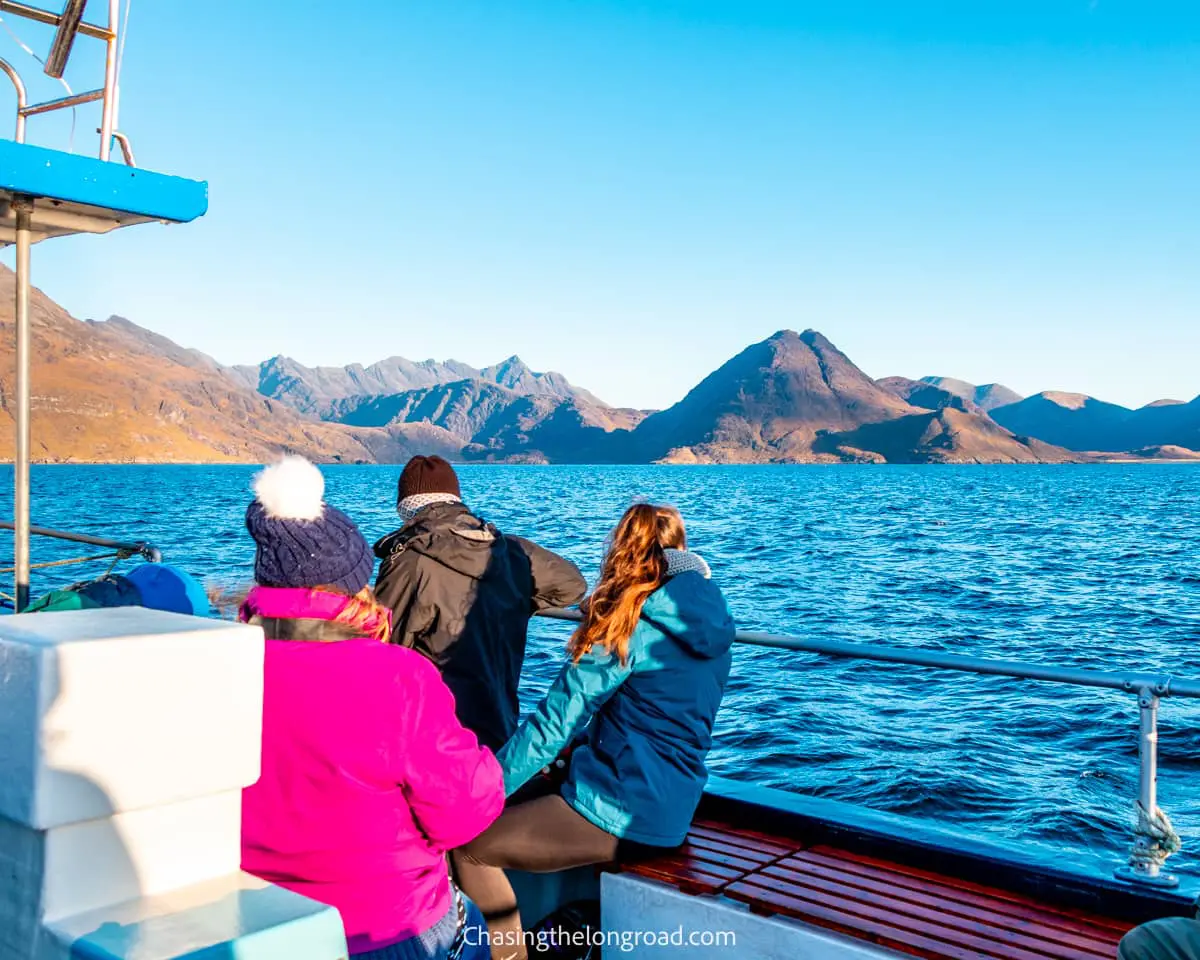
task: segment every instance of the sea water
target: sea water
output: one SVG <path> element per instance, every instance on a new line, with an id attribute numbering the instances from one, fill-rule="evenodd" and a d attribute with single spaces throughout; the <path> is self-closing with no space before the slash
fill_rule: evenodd
<path id="1" fill-rule="evenodd" d="M 892 645 L 1101 670 L 1144 670 L 1200 680 L 1200 465 L 988 466 L 685 467 L 470 466 L 460 469 L 465 498 L 486 519 L 570 557 L 594 580 L 608 529 L 636 497 L 670 502 L 684 511 L 691 546 L 707 558 L 741 628 L 811 637 Z M 714 774 L 928 819 L 1006 842 L 1036 843 L 1072 855 L 1099 854 L 1117 863 L 1128 845 L 1137 780 L 1136 699 L 1127 694 L 739 646 L 709 763 Z M 156 543 L 166 560 L 227 588 L 250 583 L 254 548 L 242 524 L 253 468 L 200 466 L 45 466 L 33 468 L 33 523 Z M 1200 704 L 1166 699 L 1161 709 L 1159 799 L 1184 837 L 1184 851 L 1170 861 L 1176 872 L 1200 875 Z M 327 500 L 351 514 L 371 540 L 394 529 L 396 467 L 327 467 Z M 529 707 L 561 664 L 568 626 L 537 620 L 532 631 L 524 700 Z M 34 592 L 105 570 L 95 564 L 35 572 Z M 37 539 L 35 563 L 85 554 L 88 548 Z M 11 510 L 11 471 L 3 493 Z"/>

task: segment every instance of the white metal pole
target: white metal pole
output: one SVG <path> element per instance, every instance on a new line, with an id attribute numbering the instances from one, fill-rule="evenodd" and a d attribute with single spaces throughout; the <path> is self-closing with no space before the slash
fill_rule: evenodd
<path id="1" fill-rule="evenodd" d="M 18 614 L 28 606 L 30 587 L 30 442 L 31 438 L 30 415 L 31 324 L 30 315 L 30 256 L 33 200 L 27 197 L 19 197 L 13 203 L 16 220 L 16 290 L 15 318 L 16 332 L 16 445 L 14 463 L 14 606 Z"/>
<path id="2" fill-rule="evenodd" d="M 116 87 L 117 78 L 116 72 L 118 49 L 119 0 L 109 0 L 109 23 L 110 35 L 106 42 L 106 61 L 103 106 L 101 126 L 101 140 L 99 158 L 104 161 L 109 161 L 116 122 L 117 94 Z"/>

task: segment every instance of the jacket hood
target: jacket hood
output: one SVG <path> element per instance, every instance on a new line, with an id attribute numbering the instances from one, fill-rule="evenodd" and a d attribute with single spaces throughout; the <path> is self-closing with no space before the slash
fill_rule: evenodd
<path id="1" fill-rule="evenodd" d="M 735 626 L 722 593 L 716 585 L 697 572 L 689 571 L 672 577 L 647 599 L 642 609 L 642 617 L 696 656 L 709 659 L 722 655 L 729 650 L 734 640 Z"/>
<path id="2" fill-rule="evenodd" d="M 492 560 L 493 553 L 504 548 L 502 535 L 497 528 L 473 514 L 462 503 L 435 503 L 423 509 L 405 526 L 378 541 L 374 548 L 377 557 L 385 559 L 402 550 L 410 550 L 427 557 L 460 574 L 477 580 L 482 579 Z"/>
<path id="3" fill-rule="evenodd" d="M 240 615 L 243 620 L 255 615 L 270 617 L 294 619 L 298 618 L 332 620 L 340 614 L 350 600 L 347 596 L 326 591 L 304 588 L 281 588 L 254 586 L 248 593 L 241 607 Z"/>
<path id="4" fill-rule="evenodd" d="M 273 588 L 260 586 L 251 588 L 240 608 L 238 618 L 241 622 L 282 621 L 335 623 L 352 599 L 343 594 L 318 589 L 298 588 Z M 268 628 L 267 638 L 288 639 L 313 639 L 312 631 L 279 630 L 273 634 Z M 390 627 L 390 611 L 385 609 L 361 626 L 362 631 L 369 632 L 383 625 L 380 618 L 384 618 Z M 345 639 L 358 634 L 360 628 L 336 623 L 337 628 L 334 632 L 344 631 L 346 635 L 335 639 Z M 319 632 L 324 639 L 331 639 L 329 630 L 322 628 Z"/>

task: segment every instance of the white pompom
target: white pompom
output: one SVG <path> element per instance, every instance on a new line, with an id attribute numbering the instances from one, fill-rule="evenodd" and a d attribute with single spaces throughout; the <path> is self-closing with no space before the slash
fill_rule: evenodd
<path id="1" fill-rule="evenodd" d="M 256 498 L 263 507 L 268 518 L 310 521 L 319 519 L 323 513 L 324 478 L 317 467 L 301 456 L 291 455 L 265 469 L 255 477 L 253 487 Z"/>

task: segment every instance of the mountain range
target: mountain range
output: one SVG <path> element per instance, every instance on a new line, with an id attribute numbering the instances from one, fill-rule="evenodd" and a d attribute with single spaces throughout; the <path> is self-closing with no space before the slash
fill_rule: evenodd
<path id="1" fill-rule="evenodd" d="M 783 331 L 750 346 L 705 378 L 679 402 L 661 412 L 612 407 L 556 372 L 535 372 L 516 356 L 482 369 L 455 360 L 414 362 L 397 356 L 367 366 L 307 367 L 281 355 L 254 366 L 227 366 L 117 316 L 100 322 L 76 320 L 38 291 L 33 296 L 33 426 L 35 459 L 57 462 L 261 462 L 283 452 L 297 452 L 324 462 L 401 462 L 415 452 L 438 453 L 456 460 L 537 462 L 812 463 L 869 462 L 1053 462 L 1121 458 L 1200 459 L 1200 402 L 1161 401 L 1135 411 L 1077 394 L 1047 392 L 1024 398 L 998 383 L 978 386 L 948 377 L 869 377 L 819 331 Z M 0 449 L 12 449 L 12 273 L 0 265 Z"/>

